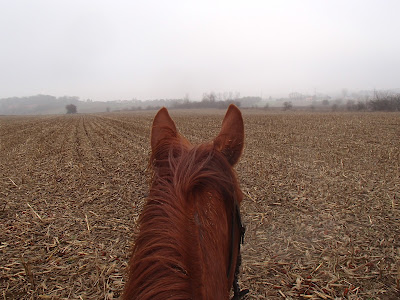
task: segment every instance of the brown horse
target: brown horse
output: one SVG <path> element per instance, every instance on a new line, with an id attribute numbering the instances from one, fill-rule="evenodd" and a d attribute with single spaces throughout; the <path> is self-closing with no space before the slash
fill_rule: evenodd
<path id="1" fill-rule="evenodd" d="M 233 283 L 236 300 L 247 291 L 240 291 L 237 285 L 237 277 L 240 261 L 240 243 L 243 238 L 244 230 L 240 220 L 239 205 L 243 197 L 233 167 L 238 161 L 243 149 L 244 139 L 244 128 L 241 112 L 236 106 L 230 105 L 223 121 L 220 133 L 212 142 L 195 146 L 178 133 L 177 129 L 166 108 L 160 109 L 153 121 L 151 136 L 151 147 L 152 151 L 150 165 L 153 171 L 149 196 L 139 220 L 140 230 L 134 246 L 128 269 L 129 276 L 122 299 L 229 299 L 230 290 Z"/>

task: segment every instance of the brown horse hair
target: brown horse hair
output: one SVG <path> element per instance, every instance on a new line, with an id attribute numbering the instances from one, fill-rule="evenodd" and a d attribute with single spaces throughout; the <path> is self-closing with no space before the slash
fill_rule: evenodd
<path id="1" fill-rule="evenodd" d="M 151 180 L 150 193 L 139 219 L 139 232 L 134 245 L 128 268 L 128 278 L 122 299 L 228 299 L 231 285 L 233 281 L 234 265 L 230 274 L 226 273 L 230 263 L 229 258 L 234 202 L 241 203 L 242 194 L 234 171 L 226 156 L 211 143 L 192 146 L 179 135 L 162 139 L 153 149 L 150 159 Z M 236 247 L 233 251 L 234 263 L 238 254 Z M 239 235 L 235 233 L 235 241 L 239 241 Z"/>

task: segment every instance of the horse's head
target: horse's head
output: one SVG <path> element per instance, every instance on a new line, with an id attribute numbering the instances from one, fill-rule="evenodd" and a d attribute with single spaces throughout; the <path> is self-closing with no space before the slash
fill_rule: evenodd
<path id="1" fill-rule="evenodd" d="M 153 174 L 149 197 L 140 218 L 140 231 L 135 244 L 130 264 L 129 280 L 125 290 L 125 299 L 210 299 L 227 299 L 235 274 L 242 230 L 239 208 L 242 196 L 233 167 L 238 161 L 242 153 L 244 142 L 244 127 L 241 113 L 235 105 L 230 105 L 224 118 L 220 132 L 211 142 L 195 146 L 179 133 L 166 108 L 160 109 L 154 119 L 151 132 L 151 165 Z"/>

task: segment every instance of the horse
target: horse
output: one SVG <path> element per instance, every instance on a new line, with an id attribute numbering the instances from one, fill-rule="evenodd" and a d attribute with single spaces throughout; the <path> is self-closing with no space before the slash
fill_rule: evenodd
<path id="1" fill-rule="evenodd" d="M 243 197 L 233 166 L 237 163 L 242 153 L 244 144 L 244 126 L 241 111 L 232 103 L 228 108 L 219 133 L 213 141 L 195 146 L 179 133 L 166 108 L 161 108 L 154 118 L 151 130 L 151 152 L 149 166 L 152 175 L 149 194 L 139 219 L 139 232 L 135 241 L 127 269 L 128 277 L 121 299 L 161 299 L 229 299 L 232 285 L 234 292 L 233 299 L 240 299 L 248 290 L 240 291 L 237 278 L 240 265 L 240 245 L 243 241 L 244 231 L 240 216 L 240 207 Z"/>

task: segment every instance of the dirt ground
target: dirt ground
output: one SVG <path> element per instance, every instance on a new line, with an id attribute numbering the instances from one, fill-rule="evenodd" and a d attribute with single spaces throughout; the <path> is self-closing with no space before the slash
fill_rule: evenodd
<path id="1" fill-rule="evenodd" d="M 236 168 L 245 197 L 242 207 L 243 220 L 247 228 L 242 254 L 241 287 L 251 289 L 247 299 L 399 299 L 400 293 L 400 113 L 336 113 L 276 112 L 243 110 L 246 136 L 245 153 Z M 0 117 L 0 299 L 117 299 L 124 285 L 125 271 L 131 245 L 137 232 L 136 223 L 148 191 L 149 128 L 155 111 L 88 115 Z M 179 130 L 194 143 L 210 140 L 218 133 L 225 111 L 170 111 Z"/>

